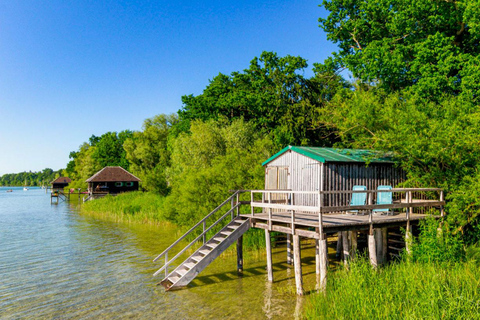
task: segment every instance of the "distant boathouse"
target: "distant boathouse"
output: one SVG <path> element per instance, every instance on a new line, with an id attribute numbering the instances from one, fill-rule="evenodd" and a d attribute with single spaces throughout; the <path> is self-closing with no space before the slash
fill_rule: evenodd
<path id="1" fill-rule="evenodd" d="M 139 183 L 141 180 L 120 166 L 107 166 L 86 180 L 88 187 L 89 198 L 91 199 L 104 196 L 108 194 L 114 195 L 125 192 L 136 191 L 139 189 Z"/>

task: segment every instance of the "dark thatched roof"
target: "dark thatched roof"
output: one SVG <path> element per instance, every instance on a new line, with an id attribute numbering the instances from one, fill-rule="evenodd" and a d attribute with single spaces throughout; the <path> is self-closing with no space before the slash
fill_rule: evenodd
<path id="1" fill-rule="evenodd" d="M 126 170 L 119 166 L 107 166 L 85 181 L 88 182 L 138 182 L 141 180 Z"/>
<path id="2" fill-rule="evenodd" d="M 69 184 L 71 181 L 71 179 L 67 177 L 60 177 L 51 182 L 53 184 Z"/>

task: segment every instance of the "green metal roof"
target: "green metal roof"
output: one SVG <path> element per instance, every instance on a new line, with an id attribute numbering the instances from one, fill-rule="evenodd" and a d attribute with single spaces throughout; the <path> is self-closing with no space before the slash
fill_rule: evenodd
<path id="1" fill-rule="evenodd" d="M 262 163 L 262 167 L 281 155 L 290 150 L 298 153 L 323 163 L 330 162 L 346 162 L 367 163 L 365 162 L 374 163 L 393 163 L 394 161 L 391 153 L 387 153 L 370 150 L 360 149 L 346 149 L 332 148 L 310 147 L 288 146 L 283 149 Z"/>

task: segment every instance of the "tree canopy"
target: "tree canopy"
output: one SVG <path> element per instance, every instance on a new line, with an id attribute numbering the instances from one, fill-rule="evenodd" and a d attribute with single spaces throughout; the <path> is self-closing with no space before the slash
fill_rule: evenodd
<path id="1" fill-rule="evenodd" d="M 463 94 L 477 102 L 480 92 L 479 80 L 480 74 L 480 28 L 479 24 L 480 0 L 400 0 L 365 1 L 345 0 L 324 0 L 322 4 L 330 12 L 328 17 L 319 19 L 321 28 L 327 33 L 327 38 L 340 46 L 338 51 L 328 60 L 338 68 L 348 68 L 356 78 L 368 83 L 374 83 L 390 92 L 408 88 L 425 97 L 434 99 L 444 94 Z"/>

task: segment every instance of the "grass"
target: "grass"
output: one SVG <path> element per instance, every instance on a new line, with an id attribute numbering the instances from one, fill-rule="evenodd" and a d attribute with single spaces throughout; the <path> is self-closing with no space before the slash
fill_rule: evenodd
<path id="1" fill-rule="evenodd" d="M 164 197 L 152 193 L 134 192 L 130 192 L 128 193 L 124 193 L 117 196 L 107 196 L 103 198 L 92 201 L 89 201 L 82 205 L 81 209 L 82 213 L 98 216 L 119 222 L 133 222 L 157 224 L 162 222 L 169 221 L 162 215 L 163 207 Z"/>
<path id="2" fill-rule="evenodd" d="M 453 264 L 419 263 L 405 261 L 392 264 L 374 271 L 366 259 L 361 259 L 352 263 L 349 270 L 345 269 L 329 273 L 326 295 L 322 294 L 317 294 L 311 297 L 310 302 L 304 313 L 305 319 L 480 319 L 480 266 L 473 261 L 461 262 Z"/>

